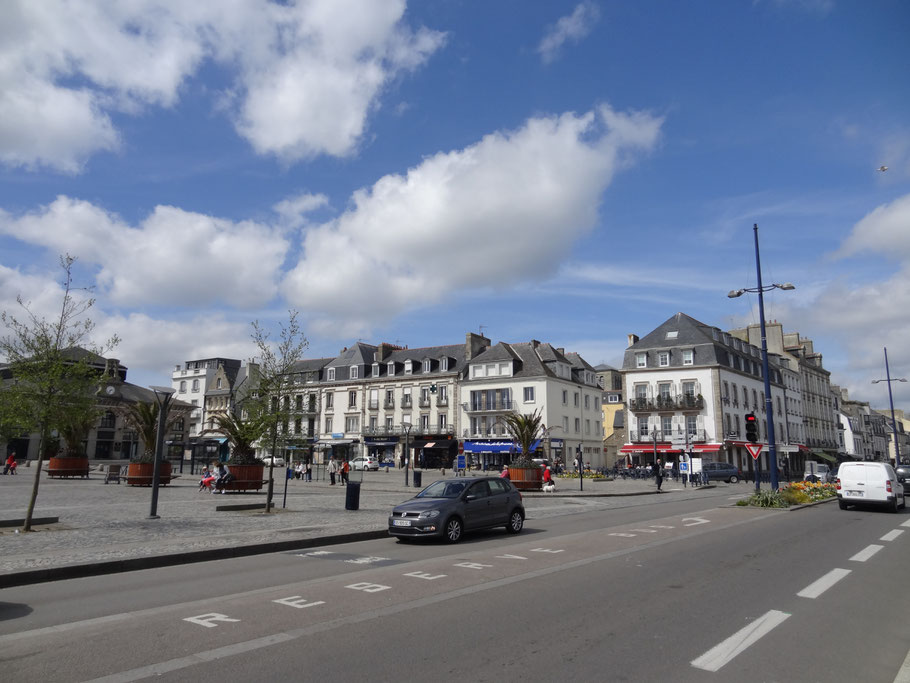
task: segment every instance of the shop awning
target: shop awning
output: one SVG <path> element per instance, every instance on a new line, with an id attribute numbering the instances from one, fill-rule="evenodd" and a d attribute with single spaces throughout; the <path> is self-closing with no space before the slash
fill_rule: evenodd
<path id="1" fill-rule="evenodd" d="M 695 444 L 691 446 L 691 451 L 698 453 L 704 453 L 719 452 L 722 447 L 722 444 Z"/>
<path id="2" fill-rule="evenodd" d="M 389 441 L 369 440 L 364 442 L 366 446 L 395 446 L 399 443 L 397 440 Z"/>
<path id="3" fill-rule="evenodd" d="M 344 445 L 353 443 L 353 440 L 347 439 L 320 439 L 316 444 L 323 445 Z"/>
<path id="4" fill-rule="evenodd" d="M 655 448 L 653 444 L 626 444 L 620 450 L 621 453 L 654 453 Z M 658 443 L 656 449 L 658 453 L 680 452 L 684 449 L 668 444 L 662 444 Z"/>
<path id="5" fill-rule="evenodd" d="M 493 440 L 489 441 L 464 441 L 464 452 L 469 453 L 508 453 L 513 451 L 514 445 L 511 441 Z"/>
<path id="6" fill-rule="evenodd" d="M 446 449 L 451 447 L 457 441 L 449 439 L 442 439 L 444 440 L 439 440 L 428 442 L 421 447 L 426 449 L 430 448 L 441 449 Z"/>
<path id="7" fill-rule="evenodd" d="M 837 458 L 822 451 L 812 451 L 811 455 L 833 463 L 837 462 Z"/>

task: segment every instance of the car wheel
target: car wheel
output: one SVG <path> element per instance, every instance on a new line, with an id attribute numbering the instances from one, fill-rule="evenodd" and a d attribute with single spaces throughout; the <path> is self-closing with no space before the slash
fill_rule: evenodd
<path id="1" fill-rule="evenodd" d="M 447 542 L 452 544 L 457 543 L 460 541 L 463 534 L 463 528 L 462 521 L 457 517 L 452 517 L 447 520 L 444 529 L 444 537 Z"/>
<path id="2" fill-rule="evenodd" d="M 509 533 L 516 534 L 522 530 L 523 526 L 524 518 L 520 510 L 517 509 L 511 512 L 509 522 L 506 526 L 506 528 Z"/>
<path id="3" fill-rule="evenodd" d="M 731 476 L 729 480 L 729 483 L 734 483 L 732 484 L 738 483 L 739 479 L 738 477 L 734 475 L 735 476 Z"/>
<path id="4" fill-rule="evenodd" d="M 848 504 L 844 501 L 839 499 L 838 503 L 841 510 L 846 510 L 848 506 Z"/>
<path id="5" fill-rule="evenodd" d="M 896 497 L 889 505 L 889 511 L 892 513 L 897 513 L 898 509 L 898 505 Z"/>

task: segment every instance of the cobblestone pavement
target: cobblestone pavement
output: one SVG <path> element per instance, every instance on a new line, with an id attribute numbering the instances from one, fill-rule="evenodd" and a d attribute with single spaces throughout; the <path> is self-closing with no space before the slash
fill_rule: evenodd
<path id="1" fill-rule="evenodd" d="M 58 517 L 60 522 L 36 526 L 33 533 L 17 533 L 17 526 L 0 526 L 0 584 L 14 582 L 21 573 L 81 567 L 83 574 L 92 574 L 91 566 L 118 561 L 202 552 L 191 560 L 214 559 L 220 549 L 261 547 L 265 552 L 271 544 L 312 540 L 322 543 L 337 542 L 351 534 L 385 534 L 389 509 L 417 492 L 413 486 L 405 488 L 403 470 L 352 473 L 352 481 L 361 483 L 358 510 L 345 510 L 346 488 L 321 479 L 310 482 L 288 479 L 286 495 L 284 478 L 276 481 L 274 497 L 275 511 L 268 515 L 262 510 L 219 510 L 215 508 L 266 502 L 265 493 L 238 493 L 215 495 L 198 491 L 198 477 L 186 474 L 159 490 L 158 519 L 149 519 L 152 488 L 103 483 L 103 474 L 93 470 L 89 479 L 49 479 L 43 472 L 33 518 Z M 548 498 L 576 498 L 578 504 L 597 501 L 610 507 L 622 504 L 619 496 L 657 494 L 653 480 L 584 481 L 584 492 L 578 490 L 578 479 L 557 480 L 557 494 L 525 493 L 526 508 L 531 519 L 579 511 L 576 506 L 552 505 Z M 34 469 L 20 467 L 16 476 L 0 476 L 0 521 L 24 518 L 34 481 Z M 667 480 L 663 492 L 680 496 L 707 495 L 711 489 L 692 489 Z M 421 472 L 424 486 L 443 476 L 439 470 Z M 748 495 L 748 486 L 732 486 L 730 493 Z M 205 551 L 213 552 L 213 558 L 205 558 Z M 45 579 L 65 576 L 59 572 Z"/>

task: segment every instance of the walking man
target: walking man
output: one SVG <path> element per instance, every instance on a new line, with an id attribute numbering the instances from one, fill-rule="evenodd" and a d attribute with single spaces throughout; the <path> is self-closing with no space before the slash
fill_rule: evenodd
<path id="1" fill-rule="evenodd" d="M 663 468 L 660 459 L 657 459 L 655 467 L 655 475 L 657 488 L 657 492 L 660 493 L 663 479 Z"/>

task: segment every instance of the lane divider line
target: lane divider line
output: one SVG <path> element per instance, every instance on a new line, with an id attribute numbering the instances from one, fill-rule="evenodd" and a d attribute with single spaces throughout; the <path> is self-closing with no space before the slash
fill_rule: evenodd
<path id="1" fill-rule="evenodd" d="M 872 544 L 850 558 L 850 561 L 865 562 L 877 553 L 884 548 L 884 546 Z"/>
<path id="2" fill-rule="evenodd" d="M 910 527 L 910 520 L 908 520 L 901 524 L 902 527 Z"/>
<path id="3" fill-rule="evenodd" d="M 904 533 L 902 529 L 894 529 L 883 536 L 878 540 L 889 542 L 894 540 Z"/>
<path id="4" fill-rule="evenodd" d="M 851 573 L 851 570 L 843 569 L 834 569 L 826 574 L 822 577 L 797 593 L 797 596 L 811 599 L 815 599 L 821 595 L 827 590 Z"/>
<path id="5" fill-rule="evenodd" d="M 791 614 L 776 610 L 771 610 L 690 663 L 693 667 L 713 672 L 717 671 L 791 616 Z"/>

